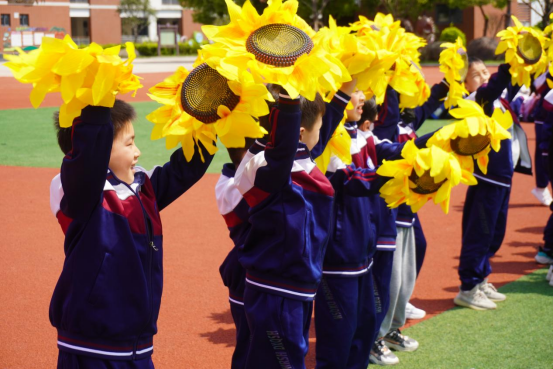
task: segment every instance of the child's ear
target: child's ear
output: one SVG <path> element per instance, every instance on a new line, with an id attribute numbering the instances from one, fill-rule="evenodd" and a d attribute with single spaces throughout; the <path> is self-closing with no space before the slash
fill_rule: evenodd
<path id="1" fill-rule="evenodd" d="M 301 142 L 303 139 L 303 133 L 305 132 L 305 128 L 304 127 L 300 127 L 300 138 L 299 138 Z"/>

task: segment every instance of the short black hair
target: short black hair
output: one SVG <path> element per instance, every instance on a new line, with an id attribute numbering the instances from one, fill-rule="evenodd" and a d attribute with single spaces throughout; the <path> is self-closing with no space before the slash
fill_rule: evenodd
<path id="1" fill-rule="evenodd" d="M 363 112 L 360 119 L 360 124 L 364 123 L 366 121 L 374 122 L 376 118 L 378 111 L 375 99 L 373 96 L 371 99 L 365 100 L 363 107 Z"/>
<path id="2" fill-rule="evenodd" d="M 227 148 L 228 153 L 231 160 L 236 169 L 239 165 L 246 153 L 249 148 L 255 143 L 255 139 L 246 137 L 245 140 L 245 146 L 242 148 Z"/>
<path id="3" fill-rule="evenodd" d="M 480 63 L 485 64 L 482 60 L 476 57 L 470 56 L 468 58 L 468 68 L 470 68 L 473 64 Z"/>
<path id="4" fill-rule="evenodd" d="M 312 130 L 319 115 L 324 116 L 326 109 L 326 105 L 323 99 L 319 93 L 317 93 L 313 102 L 300 95 L 300 109 L 302 113 L 301 121 L 300 125 L 308 131 Z M 269 103 L 270 110 L 278 101 L 281 87 L 276 84 L 267 84 L 267 88 L 273 97 L 276 103 Z M 269 133 L 271 130 L 269 116 L 260 117 L 260 123 Z"/>
<path id="5" fill-rule="evenodd" d="M 312 131 L 319 116 L 324 116 L 326 109 L 326 105 L 321 95 L 317 92 L 313 101 L 311 101 L 300 95 L 300 107 L 302 114 L 300 126 L 308 131 Z"/>
<path id="6" fill-rule="evenodd" d="M 130 121 L 132 123 L 136 118 L 136 112 L 131 105 L 121 100 L 115 100 L 114 106 L 110 110 L 111 119 L 113 123 L 114 131 L 114 139 Z M 72 148 L 72 127 L 62 128 L 59 122 L 59 111 L 56 111 L 53 116 L 54 124 L 57 134 L 58 145 L 64 154 L 68 154 Z"/>

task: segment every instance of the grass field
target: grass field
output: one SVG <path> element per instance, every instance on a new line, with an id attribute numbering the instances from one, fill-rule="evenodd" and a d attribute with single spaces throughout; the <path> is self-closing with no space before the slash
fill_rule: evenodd
<path id="1" fill-rule="evenodd" d="M 498 303 L 497 311 L 476 311 L 464 308 L 455 308 L 424 322 L 405 330 L 405 334 L 418 340 L 421 347 L 414 353 L 399 353 L 400 366 L 412 369 L 526 369 L 553 369 L 553 329 L 553 289 L 545 280 L 547 269 L 543 268 L 499 289 L 508 296 L 507 301 Z"/>
<path id="2" fill-rule="evenodd" d="M 41 167 L 49 167 L 54 168 L 60 166 L 63 155 L 57 144 L 55 130 L 52 123 L 52 117 L 57 108 L 41 108 L 37 109 L 0 110 L 0 164 L 14 166 Z M 139 161 L 139 165 L 149 169 L 156 165 L 162 164 L 168 161 L 171 152 L 165 148 L 164 140 L 152 141 L 150 135 L 153 124 L 144 118 L 160 105 L 154 102 L 140 102 L 131 104 L 136 108 L 138 118 L 134 125 L 137 145 L 142 153 Z M 209 168 L 209 172 L 219 172 L 223 164 L 228 161 L 228 155 L 225 148 L 219 144 L 220 148 Z"/>
<path id="3" fill-rule="evenodd" d="M 63 155 L 57 145 L 55 131 L 52 122 L 52 115 L 58 108 L 40 108 L 38 109 L 26 109 L 0 110 L 0 164 L 14 166 L 41 167 L 49 167 L 54 168 L 60 166 Z M 166 149 L 163 140 L 151 141 L 150 136 L 152 125 L 145 117 L 160 105 L 154 102 L 139 102 L 131 104 L 136 108 L 138 118 L 134 125 L 137 145 L 142 153 L 138 164 L 147 169 L 166 162 L 171 152 Z M 226 149 L 219 143 L 219 149 L 208 171 L 215 174 L 220 171 L 223 164 L 229 161 Z M 425 133 L 439 127 L 445 121 L 427 121 L 420 131 Z"/>

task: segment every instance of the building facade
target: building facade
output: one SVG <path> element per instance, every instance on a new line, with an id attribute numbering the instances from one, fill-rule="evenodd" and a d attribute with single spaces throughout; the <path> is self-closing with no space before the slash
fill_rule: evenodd
<path id="1" fill-rule="evenodd" d="M 0 49 L 16 46 L 28 46 L 32 38 L 34 46 L 39 41 L 39 37 L 33 37 L 32 32 L 38 35 L 55 33 L 59 35 L 63 33 L 70 34 L 77 43 L 86 44 L 93 42 L 100 44 L 114 44 L 133 40 L 130 28 L 125 23 L 126 15 L 117 13 L 118 0 L 0 0 L 0 8 L 1 20 L 0 29 L 3 39 Z M 140 41 L 158 41 L 157 24 L 164 24 L 177 25 L 181 39 L 193 37 L 194 32 L 199 32 L 201 25 L 192 21 L 192 10 L 182 8 L 177 0 L 150 0 L 150 5 L 156 11 L 156 16 L 149 19 L 149 27 L 141 31 Z"/>

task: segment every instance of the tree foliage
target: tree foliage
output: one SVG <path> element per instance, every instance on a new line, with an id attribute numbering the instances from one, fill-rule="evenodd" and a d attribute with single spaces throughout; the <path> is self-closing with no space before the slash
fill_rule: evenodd
<path id="1" fill-rule="evenodd" d="M 521 2 L 529 7 L 537 14 L 541 17 L 540 26 L 543 30 L 550 22 L 549 16 L 553 11 L 553 1 L 549 0 L 521 0 Z"/>
<path id="2" fill-rule="evenodd" d="M 449 7 L 454 8 L 458 8 L 463 9 L 469 7 L 478 7 L 484 19 L 483 31 L 483 35 L 487 36 L 488 31 L 490 23 L 490 19 L 489 15 L 485 11 L 484 6 L 491 5 L 496 8 L 501 9 L 506 7 L 510 0 L 447 0 L 446 2 Z M 495 36 L 495 31 L 494 33 L 490 36 Z M 503 27 L 503 23 L 500 27 L 502 29 Z"/>
<path id="3" fill-rule="evenodd" d="M 121 0 L 117 10 L 124 20 L 131 28 L 135 43 L 137 43 L 140 32 L 149 26 L 149 18 L 156 15 L 155 10 L 151 8 L 149 0 Z"/>
<path id="4" fill-rule="evenodd" d="M 357 0 L 298 0 L 299 4 L 298 13 L 303 19 L 316 29 L 324 24 L 326 24 L 330 13 L 340 23 L 346 23 L 352 21 L 359 8 Z M 219 25 L 228 23 L 228 12 L 225 0 L 180 0 L 181 6 L 194 9 L 193 17 L 194 21 L 203 24 L 212 24 Z M 251 0 L 252 4 L 260 14 L 266 6 L 266 0 Z M 244 4 L 245 0 L 234 0 L 235 3 L 241 6 Z"/>

